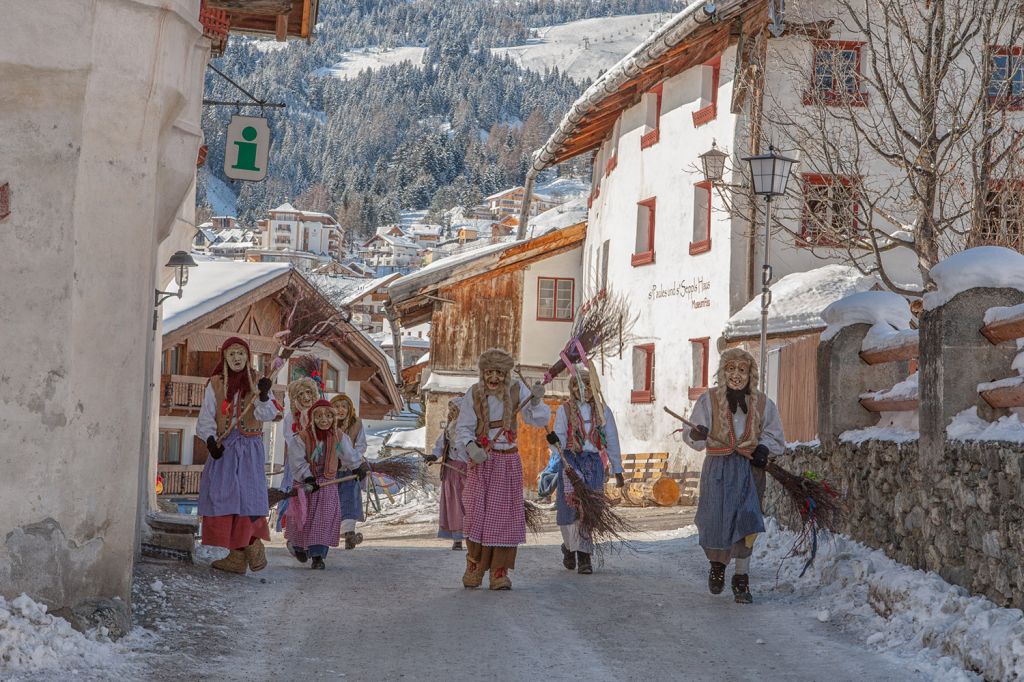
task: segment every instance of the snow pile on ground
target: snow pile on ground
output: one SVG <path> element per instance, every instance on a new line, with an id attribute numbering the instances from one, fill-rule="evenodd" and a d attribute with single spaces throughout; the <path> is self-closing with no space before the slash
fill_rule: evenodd
<path id="1" fill-rule="evenodd" d="M 341 59 L 330 67 L 324 67 L 317 69 L 313 72 L 313 76 L 347 79 L 356 77 L 363 71 L 367 69 L 373 71 L 406 62 L 418 67 L 422 65 L 426 48 L 405 46 L 393 48 L 368 47 L 358 51 L 345 52 L 340 55 Z"/>
<path id="2" fill-rule="evenodd" d="M 905 400 L 918 398 L 919 392 L 919 373 L 915 372 L 906 379 L 896 384 L 891 388 L 873 392 L 862 393 L 859 397 L 863 399 L 886 400 Z"/>
<path id="3" fill-rule="evenodd" d="M 788 333 L 825 328 L 825 323 L 821 315 L 832 303 L 857 292 L 867 291 L 879 282 L 875 277 L 864 276 L 854 267 L 842 265 L 828 265 L 811 271 L 789 274 L 772 285 L 772 302 L 769 308 L 768 333 Z M 757 296 L 735 314 L 727 323 L 724 334 L 731 338 L 758 335 L 760 328 L 761 300 Z"/>
<path id="4" fill-rule="evenodd" d="M 982 287 L 997 288 L 1010 288 L 1024 291 L 1024 255 L 1008 248 L 996 246 L 983 246 L 970 249 L 954 255 L 935 265 L 930 271 L 930 275 L 937 287 L 936 291 L 924 294 L 925 309 L 934 309 L 948 302 L 958 294 L 969 289 Z"/>
<path id="5" fill-rule="evenodd" d="M 47 607 L 24 594 L 9 602 L 0 596 L 0 670 L 31 672 L 50 671 L 61 671 L 70 676 L 79 674 L 84 670 L 103 668 L 108 669 L 117 662 L 115 658 L 124 652 L 124 646 L 110 642 L 104 628 L 84 634 L 75 630 L 68 621 L 47 613 Z"/>
<path id="6" fill-rule="evenodd" d="M 977 414 L 977 407 L 972 407 L 957 414 L 946 428 L 947 437 L 952 440 L 967 441 L 996 441 L 1020 443 L 1024 443 L 1024 426 L 1019 415 L 1015 413 L 1003 417 L 994 422 L 990 422 L 983 419 Z"/>
<path id="7" fill-rule="evenodd" d="M 384 443 L 386 448 L 404 449 L 417 450 L 421 452 L 426 452 L 426 426 L 415 429 L 395 431 L 388 436 Z"/>
<path id="8" fill-rule="evenodd" d="M 431 486 L 421 489 L 411 488 L 399 493 L 391 500 L 385 495 L 380 496 L 382 502 L 380 512 L 371 512 L 366 521 L 366 525 L 380 524 L 389 526 L 428 523 L 436 523 L 439 515 L 439 492 Z"/>
<path id="9" fill-rule="evenodd" d="M 911 442 L 919 438 L 919 419 L 918 411 L 888 412 L 882 412 L 879 416 L 879 421 L 876 425 L 860 429 L 849 430 L 842 433 L 839 438 L 841 442 L 859 444 L 871 440 L 887 441 L 897 443 Z"/>
<path id="10" fill-rule="evenodd" d="M 781 566 L 773 592 L 778 595 L 791 595 L 812 605 L 808 617 L 836 624 L 860 637 L 869 647 L 906 659 L 927 670 L 933 679 L 953 680 L 994 679 L 1004 680 L 1024 678 L 1024 615 L 1020 610 L 1000 608 L 985 598 L 970 596 L 965 589 L 949 584 L 933 573 L 915 570 L 891 560 L 883 553 L 839 535 L 819 543 L 818 556 L 803 578 L 798 577 L 806 557 L 796 556 L 784 561 L 796 541 L 796 534 L 780 529 L 774 519 L 766 519 L 767 532 L 754 548 L 758 566 Z"/>
<path id="11" fill-rule="evenodd" d="M 556 69 L 576 80 L 593 79 L 616 64 L 665 22 L 672 14 L 653 13 L 585 19 L 564 24 L 536 29 L 537 37 L 523 45 L 491 49 L 494 55 L 509 55 L 523 68 L 539 72 Z"/>
<path id="12" fill-rule="evenodd" d="M 858 324 L 870 324 L 873 328 L 868 332 L 875 340 L 899 330 L 909 329 L 912 316 L 908 302 L 900 295 L 885 291 L 863 291 L 842 298 L 829 305 L 821 314 L 828 326 L 820 339 L 824 341 L 830 339 L 846 327 Z"/>

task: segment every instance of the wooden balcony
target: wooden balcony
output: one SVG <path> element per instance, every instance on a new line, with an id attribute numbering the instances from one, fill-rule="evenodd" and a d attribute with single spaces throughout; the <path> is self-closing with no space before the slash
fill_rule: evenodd
<path id="1" fill-rule="evenodd" d="M 207 378 L 176 375 L 161 375 L 161 414 L 167 415 L 175 413 L 198 414 L 201 407 L 207 381 Z"/>
<path id="2" fill-rule="evenodd" d="M 163 478 L 163 490 L 161 494 L 165 496 L 198 495 L 200 479 L 203 469 L 203 465 L 163 465 L 158 466 L 158 471 Z"/>

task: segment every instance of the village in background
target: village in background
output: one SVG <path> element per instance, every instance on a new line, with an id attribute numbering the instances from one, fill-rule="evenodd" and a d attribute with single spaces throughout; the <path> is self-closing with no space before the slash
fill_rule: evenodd
<path id="1" fill-rule="evenodd" d="M 903 88 L 917 56 L 913 47 L 888 55 L 847 17 L 848 2 L 790 2 L 784 21 L 777 0 L 723 0 L 717 3 L 635 3 L 644 9 L 526 30 L 513 45 L 436 52 L 425 39 L 342 51 L 319 69 L 299 102 L 263 82 L 258 109 L 294 147 L 272 151 L 265 184 L 223 178 L 226 116 L 203 103 L 231 91 L 206 65 L 217 63 L 254 93 L 260 63 L 309 66 L 319 33 L 344 26 L 316 0 L 246 3 L 175 0 L 118 19 L 164 47 L 124 72 L 122 56 L 76 34 L 77 17 L 59 19 L 64 45 L 45 60 L 29 37 L 12 35 L 0 54 L 0 77 L 16 79 L 15 98 L 0 104 L 0 135 L 20 138 L 0 166 L 0 247 L 18 257 L 0 281 L 24 295 L 2 306 L 12 358 L 0 381 L 13 401 L 0 412 L 6 467 L 0 499 L 39 498 L 13 506 L 0 529 L 0 607 L 42 623 L 41 603 L 84 631 L 108 630 L 86 642 L 52 628 L 45 640 L 90 651 L 129 619 L 134 560 L 205 560 L 191 533 L 207 446 L 195 433 L 204 391 L 226 338 L 245 338 L 259 372 L 271 365 L 295 302 L 315 300 L 341 319 L 337 336 L 314 347 L 325 397 L 347 394 L 368 428 L 369 457 L 428 453 L 445 427 L 448 403 L 478 381 L 477 358 L 489 347 L 509 350 L 525 383 L 544 380 L 585 309 L 604 296 L 620 297 L 630 314 L 619 323 L 622 351 L 591 358 L 618 426 L 629 492 L 622 500 L 644 507 L 693 511 L 704 454 L 687 446 L 670 411 L 685 415 L 716 382 L 719 355 L 731 347 L 765 354 L 765 392 L 780 408 L 791 469 L 828 478 L 850 506 L 840 543 L 825 553 L 825 567 L 845 550 L 856 568 L 811 571 L 832 598 L 820 622 L 843 613 L 868 646 L 910 649 L 934 679 L 1013 679 L 1024 674 L 1024 478 L 1024 185 L 1019 177 L 1024 25 L 996 0 L 984 0 L 991 19 L 920 77 L 939 95 L 922 107 L 923 88 Z M 530 113 L 473 127 L 457 172 L 414 178 L 378 158 L 376 181 L 353 171 L 354 156 L 330 163 L 307 143 L 308 129 L 335 125 L 323 111 L 356 105 L 330 82 L 359 83 L 375 98 L 373 73 L 456 81 L 465 57 L 485 52 L 543 80 L 554 94 Z M 418 145 L 459 145 L 466 107 L 455 118 L 393 113 L 425 136 L 402 138 L 407 159 Z M 529 497 L 551 454 L 543 430 L 523 427 L 518 442 Z M 800 517 L 769 489 L 765 512 L 776 517 L 766 555 L 780 561 Z M 436 513 L 437 497 L 387 492 L 374 503 L 384 519 Z M 768 155 L 787 164 L 782 185 L 760 193 L 749 158 Z M 268 485 L 281 485 L 286 449 L 279 428 L 266 425 Z M 62 226 L 56 250 L 27 249 L 19 240 L 39 222 Z M 564 375 L 546 387 L 552 419 L 570 391 Z M 299 368 L 294 359 L 271 376 L 279 401 Z M 498 136 L 507 154 L 501 174 L 482 180 L 476 169 L 495 161 Z M 38 148 L 74 157 L 57 176 Z M 138 101 L 93 92 L 127 82 Z M 0 640 L 0 664 L 17 660 Z M 91 85 L 71 67 L 88 62 Z M 390 171 L 402 189 L 382 188 Z M 329 178 L 298 191 L 307 176 Z M 126 392 L 132 405 L 110 409 Z"/>

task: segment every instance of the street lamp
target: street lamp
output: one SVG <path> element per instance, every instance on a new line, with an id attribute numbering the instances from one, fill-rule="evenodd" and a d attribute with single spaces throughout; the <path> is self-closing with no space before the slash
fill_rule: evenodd
<path id="1" fill-rule="evenodd" d="M 722 182 L 724 175 L 725 163 L 728 155 L 717 148 L 716 142 L 713 140 L 711 149 L 699 156 L 705 180 L 710 182 L 714 185 Z"/>
<path id="2" fill-rule="evenodd" d="M 761 320 L 760 341 L 760 391 L 765 392 L 767 373 L 767 334 L 768 312 L 771 301 L 770 285 L 772 278 L 769 243 L 771 219 L 771 202 L 773 198 L 785 194 L 791 172 L 797 160 L 780 155 L 773 146 L 769 146 L 769 153 L 743 158 L 749 163 L 754 194 L 765 198 L 764 257 L 762 271 Z"/>
<path id="3" fill-rule="evenodd" d="M 189 268 L 197 267 L 197 264 L 188 252 L 178 250 L 173 254 L 165 267 L 175 268 L 174 280 L 178 287 L 177 292 L 167 292 L 156 289 L 155 294 L 153 329 L 155 332 L 157 325 L 157 308 L 167 299 L 173 297 L 181 298 L 183 293 L 183 287 L 187 284 L 189 277 Z"/>

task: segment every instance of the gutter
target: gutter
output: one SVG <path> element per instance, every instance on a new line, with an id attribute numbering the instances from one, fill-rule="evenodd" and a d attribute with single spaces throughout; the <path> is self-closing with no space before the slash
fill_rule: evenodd
<path id="1" fill-rule="evenodd" d="M 640 75 L 645 69 L 704 24 L 696 19 L 702 15 L 704 3 L 694 2 L 672 18 L 589 87 L 571 107 L 545 145 L 533 153 L 533 161 L 526 177 L 526 194 L 521 212 L 517 238 L 524 239 L 527 231 L 534 180 L 541 171 L 549 167 L 566 141 L 572 137 L 583 118 L 594 110 L 608 97 L 616 92 L 626 83 Z M 716 4 L 719 21 L 726 21 L 734 10 L 748 4 L 750 0 L 722 0 Z"/>

